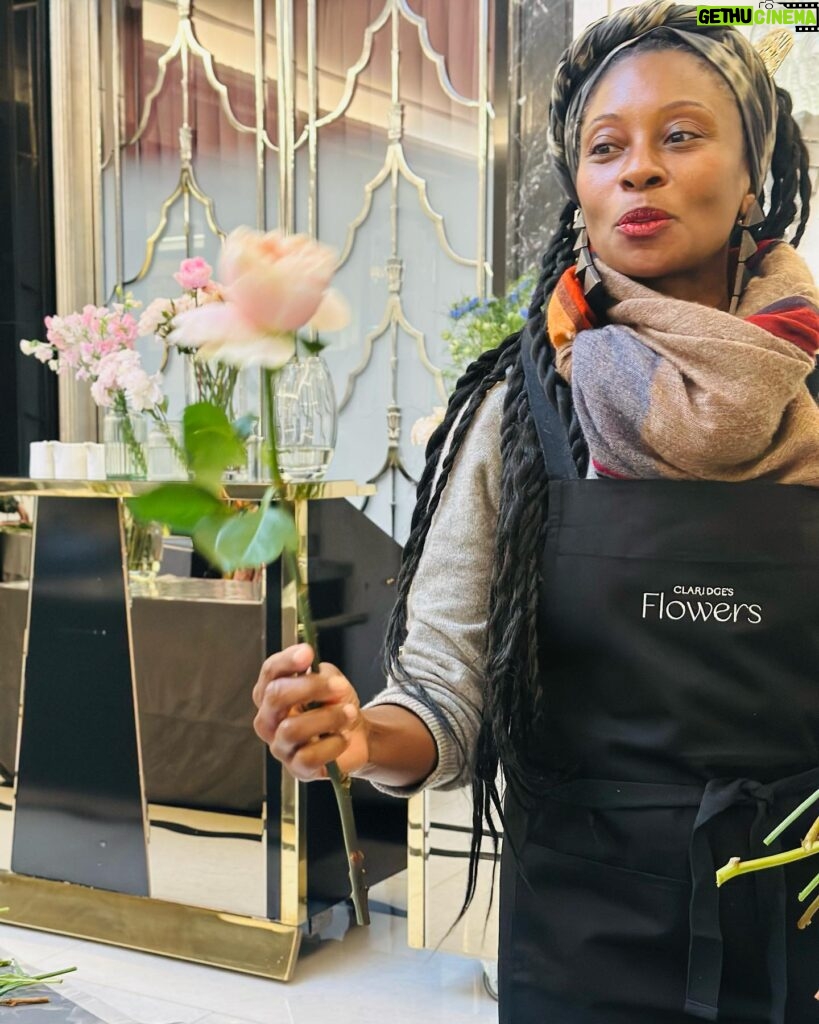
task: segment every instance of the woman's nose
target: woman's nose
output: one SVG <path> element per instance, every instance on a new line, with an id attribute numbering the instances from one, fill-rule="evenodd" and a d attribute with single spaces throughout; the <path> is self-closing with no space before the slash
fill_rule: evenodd
<path id="1" fill-rule="evenodd" d="M 653 150 L 649 147 L 633 147 L 629 154 L 629 158 L 623 164 L 619 178 L 621 186 L 626 190 L 637 191 L 656 187 L 665 183 L 666 179 L 666 173 Z"/>

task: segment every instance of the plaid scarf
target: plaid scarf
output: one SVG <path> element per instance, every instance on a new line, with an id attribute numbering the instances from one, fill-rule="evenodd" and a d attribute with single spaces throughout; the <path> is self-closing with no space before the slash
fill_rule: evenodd
<path id="1" fill-rule="evenodd" d="M 806 265 L 790 245 L 769 241 L 747 263 L 752 275 L 743 293 L 736 315 L 690 302 L 666 297 L 595 260 L 610 301 L 602 324 L 587 303 L 573 266 L 562 275 L 548 304 L 547 319 L 548 335 L 555 348 L 557 370 L 572 386 L 574 402 L 596 472 L 608 477 L 690 479 L 737 481 L 756 479 L 819 486 L 819 407 L 805 384 L 819 352 L 819 313 L 816 288 Z"/>

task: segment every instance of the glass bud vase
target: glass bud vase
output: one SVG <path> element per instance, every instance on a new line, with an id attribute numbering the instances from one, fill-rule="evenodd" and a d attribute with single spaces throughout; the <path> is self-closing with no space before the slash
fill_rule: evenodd
<path id="1" fill-rule="evenodd" d="M 148 478 L 152 480 L 188 480 L 188 472 L 185 464 L 183 430 L 182 421 L 168 421 L 162 424 L 154 423 L 148 433 L 147 446 L 147 456 Z"/>
<path id="2" fill-rule="evenodd" d="M 291 481 L 315 481 L 323 478 L 332 457 L 336 441 L 338 416 L 334 387 L 327 365 L 320 354 L 304 357 L 294 356 L 277 375 L 275 393 L 275 408 L 279 466 L 283 479 Z"/>
<path id="3" fill-rule="evenodd" d="M 107 479 L 134 480 L 143 480 L 147 478 L 147 455 L 146 451 L 147 429 L 144 416 L 139 413 L 122 413 L 109 411 L 105 414 L 103 424 L 103 439 L 105 450 L 105 470 Z"/>

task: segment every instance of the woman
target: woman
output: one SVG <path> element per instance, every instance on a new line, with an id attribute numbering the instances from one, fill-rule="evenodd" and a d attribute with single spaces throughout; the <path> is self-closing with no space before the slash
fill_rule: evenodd
<path id="1" fill-rule="evenodd" d="M 808 217 L 808 159 L 785 92 L 775 88 L 755 50 L 734 29 L 697 27 L 695 7 L 652 1 L 597 22 L 569 47 L 555 74 L 550 122 L 553 163 L 569 197 L 548 250 L 525 329 L 473 364 L 459 383 L 443 424 L 431 439 L 388 637 L 389 689 L 363 711 L 349 682 L 330 664 L 309 676 L 310 648 L 292 647 L 266 661 L 255 690 L 257 732 L 298 779 L 322 778 L 327 760 L 398 794 L 473 780 L 476 807 L 473 869 L 483 816 L 501 809 L 495 783 L 499 763 L 507 783 L 501 880 L 500 1018 L 510 1024 L 680 1024 L 691 1017 L 740 1023 L 813 1021 L 819 968 L 819 935 L 795 931 L 796 893 L 814 873 L 809 864 L 739 879 L 717 892 L 713 871 L 731 856 L 759 856 L 761 837 L 819 783 L 819 634 L 814 613 L 819 594 L 819 409 L 808 385 L 819 341 L 815 287 L 795 249 Z M 798 845 L 792 830 L 780 842 Z"/>

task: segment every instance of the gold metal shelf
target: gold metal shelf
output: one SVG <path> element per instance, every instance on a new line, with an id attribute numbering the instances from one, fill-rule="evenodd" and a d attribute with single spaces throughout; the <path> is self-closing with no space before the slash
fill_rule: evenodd
<path id="1" fill-rule="evenodd" d="M 0 478 L 0 495 L 32 495 L 46 497 L 108 498 L 137 496 L 154 489 L 166 481 L 82 480 L 67 480 L 16 478 Z M 284 497 L 286 501 L 332 499 L 370 496 L 376 493 L 376 486 L 348 480 L 328 480 L 314 483 L 290 483 L 285 486 Z M 260 500 L 270 486 L 269 483 L 227 483 L 223 485 L 226 496 L 239 500 Z"/>

